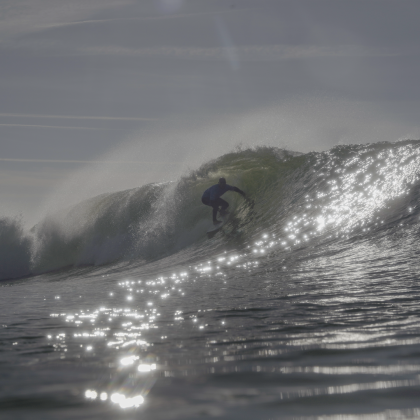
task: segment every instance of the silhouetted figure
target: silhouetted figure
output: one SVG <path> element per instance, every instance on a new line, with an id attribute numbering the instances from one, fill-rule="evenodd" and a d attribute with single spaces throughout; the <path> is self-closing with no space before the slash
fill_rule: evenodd
<path id="1" fill-rule="evenodd" d="M 245 193 L 237 187 L 228 185 L 225 178 L 220 178 L 219 183 L 214 185 L 206 190 L 203 194 L 202 199 L 202 203 L 209 206 L 213 208 L 213 224 L 216 225 L 223 222 L 217 220 L 217 214 L 220 206 L 220 215 L 222 216 L 226 214 L 229 203 L 224 200 L 220 198 L 225 192 L 230 191 L 234 191 L 240 193 L 245 198 Z"/>

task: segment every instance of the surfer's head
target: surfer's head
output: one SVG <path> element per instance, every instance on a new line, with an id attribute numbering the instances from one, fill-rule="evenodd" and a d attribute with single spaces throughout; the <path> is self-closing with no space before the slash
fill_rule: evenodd
<path id="1" fill-rule="evenodd" d="M 224 178 L 220 178 L 218 183 L 220 184 L 218 185 L 225 186 L 226 184 L 226 179 Z"/>

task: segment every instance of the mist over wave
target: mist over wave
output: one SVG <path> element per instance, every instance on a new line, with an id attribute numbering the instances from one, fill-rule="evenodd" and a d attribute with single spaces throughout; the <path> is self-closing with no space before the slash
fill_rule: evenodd
<path id="1" fill-rule="evenodd" d="M 0 219 L 0 279 L 15 278 L 70 267 L 103 265 L 122 261 L 139 264 L 174 254 L 183 249 L 206 256 L 233 240 L 237 246 L 248 247 L 261 232 L 268 232 L 273 239 L 273 252 L 284 252 L 316 242 L 361 235 L 369 235 L 395 225 L 402 219 L 416 220 L 418 191 L 415 187 L 420 175 L 420 141 L 338 146 L 326 152 L 302 154 L 271 147 L 261 147 L 237 150 L 210 161 L 172 182 L 147 184 L 141 187 L 96 196 L 65 209 L 46 216 L 27 233 L 18 219 Z M 229 184 L 235 185 L 247 192 L 247 200 L 234 193 L 226 194 L 233 215 L 222 231 L 211 240 L 206 238 L 206 231 L 211 224 L 211 209 L 201 203 L 202 192 L 217 181 L 220 176 L 227 178 Z"/>

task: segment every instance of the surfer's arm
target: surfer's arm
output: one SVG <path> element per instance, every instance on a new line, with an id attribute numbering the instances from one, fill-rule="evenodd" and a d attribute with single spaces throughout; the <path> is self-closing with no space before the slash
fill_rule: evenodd
<path id="1" fill-rule="evenodd" d="M 236 187 L 232 187 L 232 191 L 234 191 L 240 194 L 244 197 L 245 197 L 245 192 Z"/>

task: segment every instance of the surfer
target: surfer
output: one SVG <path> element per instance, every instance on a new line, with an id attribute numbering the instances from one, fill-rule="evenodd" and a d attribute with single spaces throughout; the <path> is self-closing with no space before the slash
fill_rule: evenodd
<path id="1" fill-rule="evenodd" d="M 245 198 L 245 193 L 237 187 L 228 185 L 225 178 L 220 178 L 218 184 L 216 184 L 206 190 L 205 191 L 202 196 L 202 203 L 209 206 L 213 208 L 213 224 L 216 225 L 223 222 L 216 219 L 218 210 L 221 216 L 227 214 L 226 210 L 230 204 L 221 198 L 220 198 L 225 192 L 230 191 L 234 191 L 240 193 Z"/>

